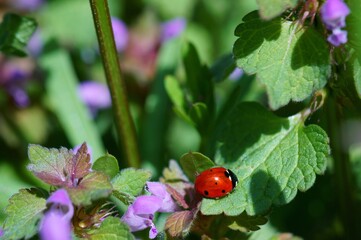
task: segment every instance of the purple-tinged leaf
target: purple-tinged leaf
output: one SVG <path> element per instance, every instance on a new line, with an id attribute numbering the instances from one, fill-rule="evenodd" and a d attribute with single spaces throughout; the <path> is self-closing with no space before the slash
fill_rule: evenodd
<path id="1" fill-rule="evenodd" d="M 188 209 L 189 207 L 189 206 L 185 200 L 185 196 L 180 193 L 174 188 L 168 184 L 165 184 L 166 187 L 169 194 L 171 195 L 178 205 L 185 209 Z"/>
<path id="2" fill-rule="evenodd" d="M 50 149 L 43 147 L 39 145 L 30 144 L 28 150 L 28 156 L 31 163 L 28 165 L 28 169 L 32 172 L 39 178 L 44 181 L 44 182 L 54 186 L 71 186 L 72 184 L 69 178 L 69 173 L 67 172 L 68 166 L 71 162 L 74 155 L 72 151 L 65 148 L 56 149 L 52 148 Z"/>
<path id="3" fill-rule="evenodd" d="M 64 148 L 57 149 L 51 148 L 50 149 L 37 145 L 30 144 L 28 150 L 28 155 L 31 163 L 28 165 L 28 169 L 34 173 L 39 178 L 50 185 L 62 187 L 75 187 L 80 179 L 86 176 L 90 171 L 91 164 L 90 163 L 90 157 L 85 142 L 78 150 L 76 154 L 71 150 Z"/>
<path id="4" fill-rule="evenodd" d="M 69 194 L 72 201 L 76 205 L 90 205 L 94 199 L 95 200 L 100 199 L 109 196 L 112 190 L 112 186 L 110 182 L 108 177 L 104 173 L 98 172 L 91 172 L 81 179 L 76 187 L 67 187 L 66 189 Z"/>
<path id="5" fill-rule="evenodd" d="M 198 211 L 199 210 L 191 211 L 187 211 L 189 210 L 185 211 L 182 211 L 176 212 L 169 216 L 165 224 L 165 230 L 173 237 L 185 237 L 188 233 L 193 221 L 194 217 Z"/>
<path id="6" fill-rule="evenodd" d="M 88 151 L 86 143 L 83 143 L 77 151 L 77 153 L 73 156 L 72 160 L 72 164 L 68 165 L 69 169 L 68 171 L 71 175 L 72 183 L 75 179 L 79 179 L 82 178 L 87 175 L 90 171 L 91 166 L 90 159 L 90 155 Z"/>

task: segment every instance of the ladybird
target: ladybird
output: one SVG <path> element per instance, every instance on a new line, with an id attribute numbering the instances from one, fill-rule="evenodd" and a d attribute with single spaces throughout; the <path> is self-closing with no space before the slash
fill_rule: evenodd
<path id="1" fill-rule="evenodd" d="M 223 197 L 228 194 L 237 186 L 238 180 L 237 176 L 230 170 L 222 167 L 215 167 L 206 170 L 202 172 L 196 177 L 195 184 L 195 190 L 201 195 L 206 198 L 211 198 L 215 199 Z"/>

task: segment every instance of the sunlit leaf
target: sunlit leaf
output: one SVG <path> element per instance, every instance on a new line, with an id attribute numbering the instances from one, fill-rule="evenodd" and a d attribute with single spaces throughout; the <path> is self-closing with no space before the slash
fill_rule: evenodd
<path id="1" fill-rule="evenodd" d="M 320 89 L 325 86 L 330 75 L 331 69 L 328 45 L 324 40 L 323 36 L 310 27 L 297 28 L 297 25 L 291 22 L 277 18 L 269 22 L 265 22 L 260 19 L 257 12 L 253 12 L 244 17 L 244 22 L 236 28 L 235 33 L 239 38 L 234 45 L 233 52 L 238 66 L 244 70 L 247 74 L 256 74 L 260 82 L 266 86 L 270 105 L 274 110 L 285 105 L 291 101 L 301 101 L 308 97 L 315 91 Z"/>
<path id="2" fill-rule="evenodd" d="M 37 233 L 40 220 L 43 215 L 43 212 L 46 208 L 46 199 L 38 195 L 43 195 L 36 189 L 21 189 L 18 193 L 12 196 L 9 200 L 9 204 L 5 210 L 7 217 L 4 224 L 3 231 L 4 229 L 4 234 L 1 239 L 21 239 L 23 238 L 28 239 Z"/>
<path id="3" fill-rule="evenodd" d="M 110 216 L 105 219 L 100 226 L 100 227 L 90 231 L 89 234 L 90 235 L 88 239 L 93 240 L 105 240 L 109 239 L 114 240 L 133 240 L 134 236 L 130 233 L 130 229 L 129 228 L 125 223 L 121 222 L 119 218 L 113 217 Z"/>
<path id="4" fill-rule="evenodd" d="M 260 16 L 264 19 L 268 20 L 273 18 L 279 15 L 285 11 L 287 9 L 293 8 L 297 6 L 298 0 L 257 0 L 257 1 L 259 8 Z"/>
<path id="5" fill-rule="evenodd" d="M 256 103 L 242 103 L 235 107 L 233 111 L 228 115 L 221 134 L 218 139 L 219 143 L 216 155 L 216 164 L 229 167 L 237 175 L 239 182 L 233 192 L 221 199 L 203 199 L 201 209 L 202 213 L 207 215 L 224 213 L 233 216 L 241 214 L 244 210 L 250 215 L 262 214 L 269 210 L 273 205 L 282 205 L 290 202 L 296 195 L 298 190 L 306 191 L 314 184 L 317 174 L 323 174 L 326 168 L 326 161 L 330 151 L 329 140 L 325 132 L 318 126 L 314 125 L 304 126 L 302 113 L 286 118 L 282 118 L 274 115 Z"/>

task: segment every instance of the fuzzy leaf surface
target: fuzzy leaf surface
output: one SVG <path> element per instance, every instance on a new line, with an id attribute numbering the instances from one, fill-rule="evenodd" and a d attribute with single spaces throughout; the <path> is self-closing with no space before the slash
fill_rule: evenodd
<path id="1" fill-rule="evenodd" d="M 129 227 L 124 223 L 119 220 L 119 218 L 109 216 L 102 223 L 100 227 L 100 228 L 93 230 L 89 233 L 90 235 L 89 239 L 92 240 L 132 240 L 135 238 L 134 237 L 131 233 Z"/>
<path id="2" fill-rule="evenodd" d="M 269 210 L 272 205 L 282 205 L 290 202 L 297 195 L 297 190 L 306 191 L 313 185 L 317 174 L 323 174 L 326 168 L 326 161 L 330 152 L 328 136 L 319 126 L 314 125 L 304 126 L 302 115 L 298 114 L 287 118 L 279 118 L 258 104 L 254 103 L 241 103 L 235 107 L 227 117 L 224 126 L 218 139 L 219 143 L 216 152 L 216 163 L 229 168 L 237 175 L 239 182 L 237 187 L 227 196 L 218 200 L 212 199 L 202 199 L 201 212 L 208 215 L 225 213 L 227 215 L 240 215 L 244 210 L 250 215 L 257 215 L 262 214 Z"/>
<path id="3" fill-rule="evenodd" d="M 106 154 L 106 155 L 99 158 L 95 161 L 92 167 L 93 170 L 99 171 L 104 173 L 110 177 L 110 179 L 111 179 L 117 175 L 119 171 L 119 167 L 117 159 L 113 156 L 109 154 Z"/>
<path id="4" fill-rule="evenodd" d="M 190 228 L 194 218 L 194 216 L 196 212 L 192 211 L 186 211 L 179 211 L 172 214 L 168 217 L 165 226 L 165 230 L 173 237 L 185 237 L 185 236 L 188 232 Z"/>
<path id="5" fill-rule="evenodd" d="M 36 189 L 21 189 L 18 193 L 12 196 L 9 200 L 9 204 L 5 210 L 7 217 L 3 226 L 4 234 L 0 239 L 21 239 L 23 238 L 28 239 L 35 235 L 38 230 L 38 226 L 41 218 L 43 216 L 43 212 L 46 208 L 46 199 L 39 196 Z"/>
<path id="6" fill-rule="evenodd" d="M 58 149 L 52 148 L 48 149 L 39 145 L 30 144 L 28 148 L 28 156 L 31 163 L 28 165 L 28 169 L 32 172 L 39 178 L 44 181 L 44 182 L 54 186 L 67 186 L 72 184 L 69 177 L 69 171 L 71 164 L 73 156 L 74 155 L 72 151 L 62 147 L 63 148 Z"/>
<path id="7" fill-rule="evenodd" d="M 135 197 L 141 193 L 146 183 L 150 178 L 152 174 L 148 171 L 140 169 L 128 168 L 123 170 L 120 173 L 112 179 L 112 184 L 114 189 L 113 194 L 117 197 L 122 201 L 126 200 L 126 199 L 130 200 Z"/>
<path id="8" fill-rule="evenodd" d="M 243 18 L 244 23 L 240 24 L 235 31 L 235 35 L 240 38 L 235 42 L 233 50 L 237 65 L 241 68 L 248 74 L 256 74 L 260 82 L 265 85 L 267 92 L 271 108 L 276 109 L 287 104 L 291 101 L 301 101 L 308 97 L 315 91 L 324 87 L 331 72 L 329 52 L 327 44 L 322 36 L 312 28 L 303 27 L 299 29 L 291 22 L 277 18 L 271 21 L 265 22 L 260 19 L 257 12 L 252 12 Z"/>
<path id="9" fill-rule="evenodd" d="M 192 181 L 194 181 L 196 174 L 201 172 L 207 169 L 215 166 L 215 163 L 212 161 L 207 157 L 200 153 L 196 152 L 190 152 L 183 155 L 180 160 L 180 163 L 185 173 L 189 178 Z"/>
<path id="10" fill-rule="evenodd" d="M 90 159 L 90 155 L 88 151 L 86 143 L 83 143 L 72 158 L 72 160 L 68 167 L 68 172 L 70 175 L 72 179 L 78 179 L 82 178 L 87 175 L 90 171 L 91 166 Z"/>
<path id="11" fill-rule="evenodd" d="M 28 169 L 34 173 L 38 177 L 45 182 L 51 185 L 64 187 L 67 186 L 74 186 L 76 179 L 80 179 L 90 172 L 90 156 L 88 153 L 87 147 L 84 142 L 78 150 L 76 154 L 73 153 L 73 150 L 69 150 L 65 148 L 56 149 L 52 148 L 48 149 L 39 145 L 30 144 L 28 150 L 28 155 L 31 163 L 28 165 Z"/>
<path id="12" fill-rule="evenodd" d="M 257 0 L 257 1 L 259 8 L 260 15 L 263 19 L 268 20 L 273 18 L 279 15 L 287 9 L 296 7 L 298 0 Z"/>
<path id="13" fill-rule="evenodd" d="M 92 201 L 100 199 L 109 196 L 112 190 L 112 186 L 109 180 L 108 176 L 101 172 L 91 172 L 81 179 L 80 183 L 75 187 L 68 187 L 66 188 L 69 194 L 72 201 L 75 205 L 91 205 Z"/>

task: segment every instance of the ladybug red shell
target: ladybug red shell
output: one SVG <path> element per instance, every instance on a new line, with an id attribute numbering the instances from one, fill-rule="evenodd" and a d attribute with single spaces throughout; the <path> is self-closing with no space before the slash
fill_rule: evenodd
<path id="1" fill-rule="evenodd" d="M 238 180 L 237 176 L 230 170 L 222 167 L 215 167 L 206 170 L 202 172 L 196 177 L 195 184 L 195 190 L 205 198 L 221 198 L 229 193 L 237 186 Z"/>

